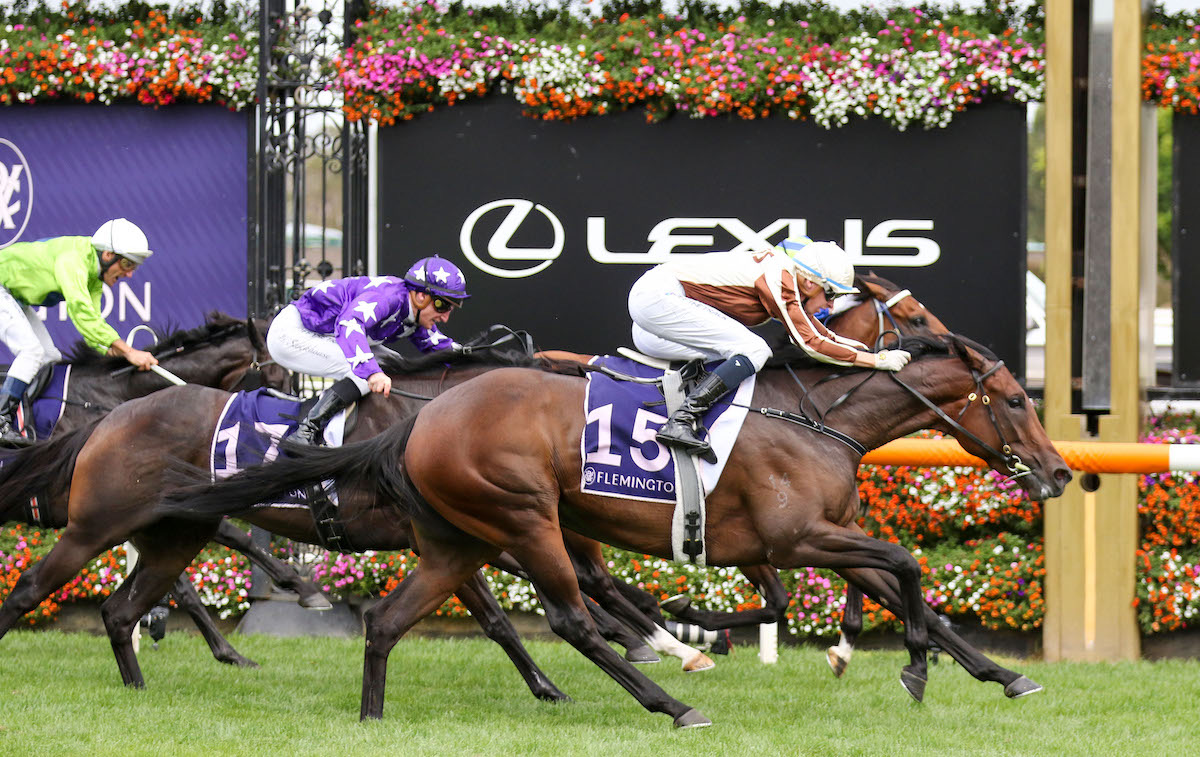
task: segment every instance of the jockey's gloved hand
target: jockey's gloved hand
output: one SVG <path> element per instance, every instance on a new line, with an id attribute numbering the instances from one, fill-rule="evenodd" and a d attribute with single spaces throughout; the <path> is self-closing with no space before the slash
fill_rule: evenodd
<path id="1" fill-rule="evenodd" d="M 875 353 L 875 368 L 881 370 L 899 371 L 910 361 L 911 357 L 909 352 L 902 350 L 883 350 Z"/>

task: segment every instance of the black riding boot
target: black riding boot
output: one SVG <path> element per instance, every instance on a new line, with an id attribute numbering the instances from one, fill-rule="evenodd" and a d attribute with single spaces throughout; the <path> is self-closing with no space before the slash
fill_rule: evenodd
<path id="1" fill-rule="evenodd" d="M 8 394 L 0 394 L 0 447 L 22 447 L 30 445 L 34 442 L 20 434 L 17 430 L 17 424 L 16 415 L 21 402 L 21 398 Z"/>
<path id="2" fill-rule="evenodd" d="M 656 439 L 667 444 L 682 447 L 691 455 L 702 455 L 708 453 L 711 449 L 709 442 L 698 437 L 698 429 L 700 416 L 712 407 L 714 403 L 725 395 L 730 389 L 722 378 L 714 372 L 705 377 L 686 398 L 684 402 L 661 428 L 656 435 Z"/>
<path id="3" fill-rule="evenodd" d="M 340 411 L 349 407 L 360 397 L 358 389 L 350 379 L 341 379 L 323 392 L 309 411 L 306 417 L 302 419 L 295 433 L 291 438 L 296 443 L 311 446 L 321 446 L 324 428 L 330 419 Z"/>

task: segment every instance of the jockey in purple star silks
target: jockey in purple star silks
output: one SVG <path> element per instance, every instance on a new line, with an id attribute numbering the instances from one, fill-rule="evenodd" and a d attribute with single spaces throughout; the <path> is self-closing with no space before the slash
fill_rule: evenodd
<path id="1" fill-rule="evenodd" d="M 392 381 L 380 368 L 371 351 L 371 344 L 382 344 L 406 337 L 423 353 L 452 349 L 457 344 L 439 331 L 438 324 L 448 322 L 451 312 L 468 298 L 464 275 L 456 265 L 435 255 L 417 261 L 402 279 L 390 276 L 356 277 L 325 281 L 310 289 L 276 316 L 268 332 L 267 345 L 272 357 L 282 366 L 301 373 L 339 379 L 324 391 L 301 423 L 293 439 L 304 444 L 319 445 L 325 424 L 335 415 L 371 391 L 388 396 Z"/>

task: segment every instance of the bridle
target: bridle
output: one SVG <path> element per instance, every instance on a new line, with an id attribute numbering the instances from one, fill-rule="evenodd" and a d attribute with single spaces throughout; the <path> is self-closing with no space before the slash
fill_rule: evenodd
<path id="1" fill-rule="evenodd" d="M 886 334 L 894 334 L 899 342 L 903 340 L 899 325 L 891 312 L 891 308 L 906 298 L 912 296 L 910 290 L 904 289 L 896 293 L 885 301 L 881 301 L 877 298 L 872 298 L 877 315 L 878 333 L 875 344 L 877 350 L 883 347 Z M 885 327 L 885 317 L 891 325 L 890 329 Z"/>
<path id="2" fill-rule="evenodd" d="M 980 447 L 986 454 L 1002 461 L 1010 474 L 1009 481 L 1032 474 L 1032 469 L 1013 452 L 992 405 L 990 397 L 984 389 L 983 382 L 1004 366 L 1003 360 L 998 361 L 983 373 L 968 365 L 976 389 L 967 395 L 967 402 L 956 418 L 952 417 L 917 390 L 900 379 L 897 372 L 888 371 L 889 377 L 934 413 L 948 426 Z M 789 364 L 787 370 L 802 391 L 799 403 L 799 414 L 771 408 L 747 408 L 767 417 L 776 418 L 800 425 L 830 437 L 849 447 L 861 456 L 867 451 L 865 446 L 843 433 L 827 426 L 824 419 L 827 414 L 845 402 L 880 371 L 869 369 L 866 376 L 838 398 L 823 411 L 819 411 L 812 402 L 815 420 L 805 412 L 804 405 L 811 392 L 822 384 L 851 374 L 841 372 L 825 376 L 810 388 L 803 383 Z M 1000 441 L 998 450 L 961 424 L 961 419 L 976 400 L 981 402 Z M 966 364 L 966 356 L 956 351 L 956 356 Z"/>

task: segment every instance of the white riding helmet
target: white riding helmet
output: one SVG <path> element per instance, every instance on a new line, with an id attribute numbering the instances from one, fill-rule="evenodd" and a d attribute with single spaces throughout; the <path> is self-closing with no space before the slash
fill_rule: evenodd
<path id="1" fill-rule="evenodd" d="M 91 242 L 96 249 L 102 251 L 110 251 L 133 262 L 140 264 L 153 254 L 149 248 L 146 236 L 138 226 L 123 217 L 107 221 L 92 235 Z"/>
<path id="2" fill-rule="evenodd" d="M 837 243 L 825 241 L 812 242 L 806 237 L 784 239 L 776 248 L 783 251 L 794 264 L 799 275 L 823 286 L 826 291 L 832 295 L 855 294 L 860 291 L 853 286 L 854 276 L 854 268 L 849 256 Z"/>

